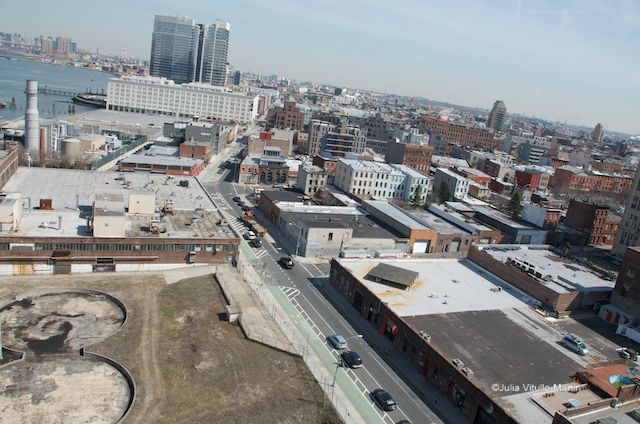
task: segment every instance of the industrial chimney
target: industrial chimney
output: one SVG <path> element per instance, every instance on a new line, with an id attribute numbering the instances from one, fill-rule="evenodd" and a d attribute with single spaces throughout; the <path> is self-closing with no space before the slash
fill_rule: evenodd
<path id="1" fill-rule="evenodd" d="M 36 80 L 27 80 L 27 105 L 25 115 L 25 153 L 34 155 L 37 159 L 40 147 L 39 117 L 38 106 L 38 84 Z"/>

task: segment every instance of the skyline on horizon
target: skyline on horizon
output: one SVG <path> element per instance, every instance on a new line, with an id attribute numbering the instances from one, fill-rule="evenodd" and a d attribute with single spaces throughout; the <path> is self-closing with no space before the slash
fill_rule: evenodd
<path id="1" fill-rule="evenodd" d="M 330 0 L 329 4 L 312 1 L 302 6 L 291 0 L 282 0 L 266 5 L 254 0 L 231 0 L 210 9 L 200 0 L 188 0 L 178 7 L 169 1 L 128 3 L 116 0 L 100 10 L 103 22 L 117 21 L 117 25 L 102 26 L 99 32 L 90 17 L 95 13 L 91 2 L 76 4 L 66 0 L 51 3 L 50 13 L 42 17 L 43 2 L 28 0 L 11 6 L 11 12 L 0 17 L 2 31 L 21 33 L 25 36 L 50 35 L 68 36 L 77 41 L 81 49 L 117 54 L 124 45 L 130 56 L 149 60 L 154 15 L 186 15 L 203 24 L 220 18 L 231 22 L 228 61 L 241 71 L 281 75 L 296 79 L 427 99 L 489 110 L 496 99 L 504 100 L 510 113 L 593 127 L 600 121 L 607 130 L 640 135 L 640 125 L 634 117 L 635 93 L 640 93 L 640 82 L 634 72 L 640 64 L 636 53 L 640 47 L 640 5 L 628 0 L 609 1 L 595 0 L 474 2 L 463 0 L 455 5 L 407 0 L 393 6 L 380 0 L 370 1 L 358 0 L 345 4 Z M 61 28 L 60 21 L 73 22 L 73 27 Z"/>

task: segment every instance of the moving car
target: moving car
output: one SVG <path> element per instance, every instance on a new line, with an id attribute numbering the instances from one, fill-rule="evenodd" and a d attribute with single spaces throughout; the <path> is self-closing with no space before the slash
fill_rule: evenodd
<path id="1" fill-rule="evenodd" d="M 238 196 L 234 196 L 232 200 L 235 202 L 240 202 L 241 200 L 242 199 Z"/>
<path id="2" fill-rule="evenodd" d="M 281 257 L 278 261 L 281 267 L 286 268 L 284 269 L 289 269 L 293 268 L 294 264 L 291 258 L 289 257 Z"/>
<path id="3" fill-rule="evenodd" d="M 247 240 L 252 240 L 256 238 L 256 234 L 252 231 L 248 230 L 244 235 L 244 238 Z"/>
<path id="4" fill-rule="evenodd" d="M 571 334 L 567 334 L 569 335 L 564 336 L 560 343 L 567 348 L 582 356 L 585 356 L 589 354 L 588 348 L 579 338 Z"/>
<path id="5" fill-rule="evenodd" d="M 246 212 L 251 210 L 251 208 L 247 205 L 246 204 L 240 208 L 242 209 L 242 210 Z"/>
<path id="6" fill-rule="evenodd" d="M 394 400 L 389 393 L 382 389 L 376 389 L 369 395 L 376 405 L 385 411 L 392 411 L 397 408 L 397 404 Z"/>
<path id="7" fill-rule="evenodd" d="M 260 238 L 257 237 L 252 239 L 249 242 L 250 245 L 255 248 L 259 248 L 262 247 L 262 243 Z"/>
<path id="8" fill-rule="evenodd" d="M 348 366 L 353 369 L 362 367 L 362 360 L 360 356 L 357 352 L 348 350 L 341 353 L 341 357 L 344 362 Z"/>
<path id="9" fill-rule="evenodd" d="M 327 341 L 331 344 L 334 349 L 339 350 L 346 349 L 347 345 L 345 338 L 342 335 L 338 334 L 334 334 L 327 337 Z"/>

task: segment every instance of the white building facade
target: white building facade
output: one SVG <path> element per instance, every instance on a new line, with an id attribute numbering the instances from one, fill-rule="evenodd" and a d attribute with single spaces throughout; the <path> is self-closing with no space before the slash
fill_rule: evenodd
<path id="1" fill-rule="evenodd" d="M 416 197 L 416 192 L 419 200 L 417 204 L 423 204 L 425 201 L 431 189 L 430 184 L 431 181 L 429 177 L 406 165 L 400 164 L 391 164 L 390 166 L 405 175 L 403 186 L 404 187 L 403 198 L 408 201 L 413 201 Z"/>
<path id="2" fill-rule="evenodd" d="M 362 161 L 351 159 L 344 159 L 342 158 L 337 161 L 334 185 L 344 191 L 360 196 L 376 198 L 405 198 L 405 187 L 406 175 L 400 171 L 387 164 L 369 161 Z"/>
<path id="3" fill-rule="evenodd" d="M 164 114 L 189 118 L 194 116 L 205 117 L 228 121 L 247 122 L 253 122 L 257 115 L 259 96 L 228 92 L 225 88 L 200 83 L 178 84 L 164 78 L 150 77 L 124 77 L 109 79 L 107 93 L 107 109 L 111 110 L 141 113 Z"/>
<path id="4" fill-rule="evenodd" d="M 469 186 L 472 181 L 457 174 L 445 168 L 437 168 L 436 170 L 434 184 L 434 193 L 437 193 L 443 181 L 448 187 L 450 192 L 455 199 L 463 199 L 468 194 Z"/>

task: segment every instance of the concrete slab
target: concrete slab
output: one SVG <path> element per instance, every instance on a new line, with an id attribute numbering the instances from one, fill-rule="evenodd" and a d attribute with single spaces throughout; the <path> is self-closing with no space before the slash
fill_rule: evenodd
<path id="1" fill-rule="evenodd" d="M 128 408 L 130 396 L 129 386 L 123 375 L 109 364 L 99 361 L 94 361 L 78 355 L 57 355 L 53 357 L 49 355 L 46 360 L 18 362 L 0 370 L 0 421 L 8 423 L 39 423 L 43 424 L 64 422 L 85 423 L 117 423 Z"/>
<path id="2" fill-rule="evenodd" d="M 256 296 L 237 270 L 229 265 L 217 266 L 215 277 L 230 304 L 240 309 L 241 313 L 239 321 L 241 327 L 244 333 L 249 339 L 275 348 L 295 355 L 299 354 L 291 344 L 278 325 Z"/>

